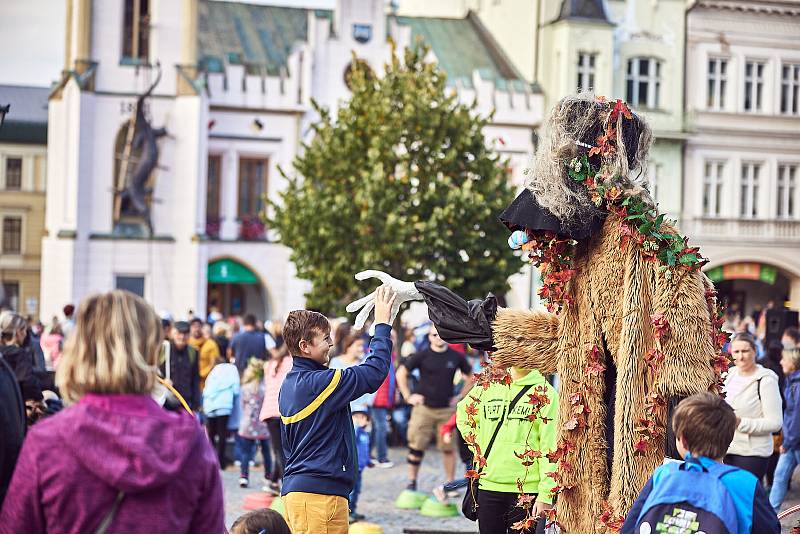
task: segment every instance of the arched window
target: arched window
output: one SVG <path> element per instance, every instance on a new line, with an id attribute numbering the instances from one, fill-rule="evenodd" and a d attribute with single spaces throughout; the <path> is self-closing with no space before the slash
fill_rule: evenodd
<path id="1" fill-rule="evenodd" d="M 114 151 L 114 171 L 113 178 L 114 202 L 113 219 L 115 223 L 119 221 L 120 215 L 125 214 L 127 210 L 126 202 L 121 198 L 120 194 L 124 190 L 128 178 L 132 173 L 137 163 L 141 157 L 142 147 L 134 148 L 133 138 L 134 136 L 134 123 L 128 119 L 120 128 L 115 138 Z"/>

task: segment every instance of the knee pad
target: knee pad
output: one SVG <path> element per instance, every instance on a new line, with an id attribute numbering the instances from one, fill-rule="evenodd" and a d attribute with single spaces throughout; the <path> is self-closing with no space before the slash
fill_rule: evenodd
<path id="1" fill-rule="evenodd" d="M 407 458 L 407 463 L 414 465 L 420 465 L 424 456 L 424 451 L 417 450 L 410 447 Z"/>

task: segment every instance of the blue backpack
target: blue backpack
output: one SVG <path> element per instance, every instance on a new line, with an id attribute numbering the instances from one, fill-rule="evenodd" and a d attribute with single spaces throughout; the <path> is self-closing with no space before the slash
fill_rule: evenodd
<path id="1" fill-rule="evenodd" d="M 721 480 L 722 477 L 737 470 L 735 467 L 714 462 L 706 467 L 696 458 L 691 458 L 682 463 L 672 462 L 657 468 L 653 475 L 652 490 L 645 501 L 638 518 L 635 531 L 638 534 L 735 534 L 739 531 L 735 505 L 731 496 Z"/>

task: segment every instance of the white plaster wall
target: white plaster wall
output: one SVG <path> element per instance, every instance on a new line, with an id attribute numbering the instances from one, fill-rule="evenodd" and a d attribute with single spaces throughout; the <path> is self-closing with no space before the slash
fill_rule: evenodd
<path id="1" fill-rule="evenodd" d="M 96 91 L 129 93 L 139 93 L 146 89 L 155 78 L 156 72 L 152 69 L 119 64 L 122 57 L 122 34 L 124 15 L 124 2 L 92 2 L 93 10 L 91 49 L 91 59 L 98 62 L 96 82 Z M 180 31 L 181 7 L 184 3 L 177 0 L 163 1 L 151 2 L 152 12 L 151 18 L 152 22 L 150 46 L 150 63 L 154 65 L 159 60 L 164 74 L 155 94 L 175 94 L 176 78 L 174 66 L 180 62 Z"/>
<path id="2" fill-rule="evenodd" d="M 800 140 L 797 141 L 797 149 L 791 151 L 769 146 L 748 146 L 748 138 L 728 138 L 728 144 L 721 140 L 719 143 L 709 144 L 692 143 L 687 149 L 687 175 L 685 211 L 689 217 L 702 217 L 702 202 L 704 167 L 706 160 L 724 161 L 723 176 L 724 178 L 720 218 L 740 218 L 740 185 L 741 167 L 743 162 L 756 162 L 762 165 L 759 180 L 758 211 L 760 220 L 772 220 L 776 218 L 778 164 L 794 164 L 800 166 Z M 795 206 L 800 199 L 796 187 Z"/>

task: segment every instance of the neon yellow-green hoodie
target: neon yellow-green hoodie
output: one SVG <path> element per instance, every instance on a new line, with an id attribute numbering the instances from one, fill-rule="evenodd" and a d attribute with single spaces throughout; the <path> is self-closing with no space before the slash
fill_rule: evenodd
<path id="1" fill-rule="evenodd" d="M 517 480 L 524 480 L 524 493 L 536 493 L 540 502 L 552 504 L 550 492 L 555 486 L 555 480 L 546 474 L 556 470 L 556 465 L 546 458 L 546 454 L 556 449 L 558 408 L 558 395 L 554 389 L 536 369 L 525 376 L 513 381 L 511 385 L 493 384 L 487 389 L 477 386 L 457 405 L 457 426 L 463 437 L 473 432 L 481 449 L 484 453 L 502 414 L 524 385 L 533 385 L 517 403 L 513 412 L 505 417 L 487 460 L 487 464 L 481 477 L 479 487 L 490 491 L 518 493 Z M 522 461 L 514 453 L 522 454 L 526 446 L 526 437 L 528 446 L 542 454 L 528 469 L 527 476 Z M 549 402 L 542 406 L 534 422 L 527 420 L 534 408 L 529 402 L 528 394 L 547 395 Z M 474 418 L 477 424 L 476 428 L 469 427 L 466 409 L 472 401 L 470 397 L 477 397 L 478 414 Z"/>

